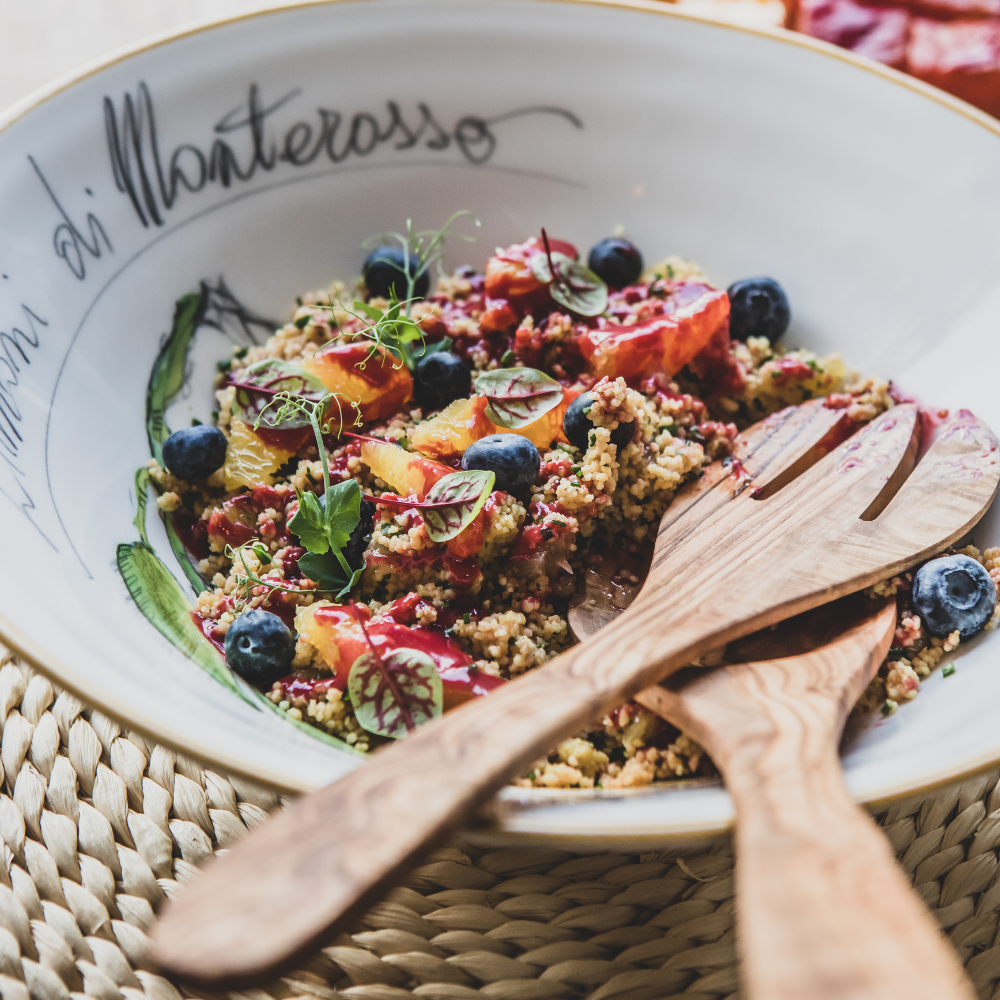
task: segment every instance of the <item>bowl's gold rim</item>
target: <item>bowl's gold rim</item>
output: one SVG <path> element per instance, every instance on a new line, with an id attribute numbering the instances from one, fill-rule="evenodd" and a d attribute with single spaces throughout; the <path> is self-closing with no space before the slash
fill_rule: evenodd
<path id="1" fill-rule="evenodd" d="M 164 732 L 152 721 L 136 721 L 127 705 L 119 704 L 113 693 L 101 691 L 98 695 L 65 679 L 76 672 L 60 669 L 63 660 L 40 649 L 36 642 L 0 612 L 0 638 L 9 648 L 74 695 L 94 705 L 127 728 L 136 729 L 155 742 L 165 744 L 183 754 L 285 792 L 308 792 L 314 789 L 290 780 L 278 771 L 250 771 L 242 760 Z M 688 20 L 771 39 L 841 61 L 914 92 L 975 123 L 1000 137 L 1000 121 L 958 98 L 896 70 L 811 37 L 778 28 L 765 28 L 736 24 L 677 9 L 662 0 L 540 0 L 587 6 L 614 8 Z M 0 133 L 37 107 L 90 76 L 144 52 L 222 26 L 292 10 L 357 2 L 362 0 L 300 0 L 296 3 L 267 7 L 227 17 L 206 20 L 158 33 L 93 61 L 32 92 L 0 114 Z M 890 787 L 866 803 L 869 809 L 876 809 L 982 773 L 999 763 L 994 754 L 980 754 L 957 770 L 943 771 L 918 785 Z M 499 830 L 497 835 L 506 842 L 557 843 L 571 848 L 573 844 L 590 848 L 602 844 L 612 848 L 621 837 L 597 828 L 566 833 L 543 833 Z M 654 844 L 714 838 L 732 828 L 732 820 L 639 834 L 628 839 Z"/>
<path id="2" fill-rule="evenodd" d="M 783 43 L 808 49 L 842 61 L 914 91 L 1000 135 L 1000 121 L 962 100 L 891 67 L 806 35 L 779 28 L 754 27 L 725 21 L 673 7 L 669 0 L 541 0 L 585 6 L 597 6 L 649 13 L 709 24 L 735 31 L 769 38 Z M 16 102 L 0 114 L 0 132 L 5 129 L 39 105 L 86 78 L 137 55 L 177 40 L 227 25 L 287 11 L 363 1 L 359 0 L 300 0 L 294 3 L 266 7 L 226 17 L 203 20 L 154 34 L 139 42 L 116 50 L 58 78 Z"/>

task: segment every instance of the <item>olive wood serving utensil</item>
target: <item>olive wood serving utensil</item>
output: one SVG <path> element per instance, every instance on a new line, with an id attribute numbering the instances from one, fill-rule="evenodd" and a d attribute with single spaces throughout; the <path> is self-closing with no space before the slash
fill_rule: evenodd
<path id="1" fill-rule="evenodd" d="M 204 872 L 169 903 L 153 934 L 155 958 L 164 969 L 185 980 L 207 984 L 251 982 L 288 963 L 360 914 L 418 858 L 471 815 L 502 786 L 563 739 L 711 648 L 890 576 L 954 541 L 979 519 L 997 490 L 997 439 L 968 412 L 950 422 L 907 480 L 917 449 L 918 412 L 910 403 L 893 408 L 837 445 L 850 428 L 845 413 L 817 402 L 775 413 L 744 437 L 733 463 L 712 465 L 699 480 L 682 490 L 661 521 L 649 574 L 635 603 L 587 642 L 571 648 L 543 667 L 422 727 L 333 785 L 298 800 L 206 867 Z"/>
<path id="2" fill-rule="evenodd" d="M 747 1000 L 971 1000 L 973 993 L 959 962 L 921 900 L 912 892 L 882 834 L 864 811 L 853 804 L 843 780 L 836 749 L 848 714 L 879 667 L 892 640 L 896 622 L 895 602 L 851 595 L 729 644 L 723 651 L 727 666 L 682 669 L 663 682 L 639 693 L 635 699 L 695 738 L 718 766 L 736 806 L 737 938 L 742 956 L 741 971 Z M 582 642 L 623 610 L 606 600 L 594 580 L 589 597 L 574 609 L 574 634 Z"/>

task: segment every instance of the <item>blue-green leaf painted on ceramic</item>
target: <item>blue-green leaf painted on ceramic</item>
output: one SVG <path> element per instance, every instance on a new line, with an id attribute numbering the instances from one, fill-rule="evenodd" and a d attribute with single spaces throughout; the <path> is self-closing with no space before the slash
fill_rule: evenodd
<path id="1" fill-rule="evenodd" d="M 244 682 L 228 668 L 224 658 L 200 631 L 191 616 L 193 609 L 180 584 L 156 553 L 149 540 L 146 523 L 148 505 L 149 471 L 144 467 L 137 470 L 134 479 L 137 509 L 134 523 L 140 541 L 119 544 L 116 555 L 119 571 L 136 606 L 148 621 L 173 645 L 220 683 L 248 703 L 274 713 L 311 737 L 361 759 L 366 755 L 322 730 L 290 717 L 261 692 Z M 171 330 L 155 360 L 147 386 L 146 427 L 151 454 L 162 466 L 162 445 L 171 433 L 164 414 L 182 388 L 185 380 L 188 353 L 198 327 L 204 322 L 213 290 L 207 285 L 202 285 L 201 292 L 184 295 L 176 303 Z M 160 512 L 173 553 L 197 595 L 205 588 L 205 582 L 173 527 L 170 515 Z M 220 287 L 215 294 L 228 296 L 228 292 Z"/>
<path id="2" fill-rule="evenodd" d="M 189 348 L 198 327 L 204 318 L 209 296 L 207 286 L 199 293 L 191 293 L 181 297 L 176 303 L 171 330 L 154 362 L 147 388 L 146 423 L 147 435 L 152 455 L 162 467 L 162 446 L 171 433 L 164 414 L 183 386 Z M 161 513 L 171 549 L 196 595 L 204 588 L 206 583 L 174 528 L 170 514 Z"/>
<path id="3" fill-rule="evenodd" d="M 246 693 L 242 691 L 221 656 L 200 632 L 191 617 L 191 608 L 179 583 L 146 541 L 120 544 L 117 549 L 117 559 L 119 570 L 133 600 L 146 619 L 174 646 L 208 672 L 211 676 L 249 702 Z"/>

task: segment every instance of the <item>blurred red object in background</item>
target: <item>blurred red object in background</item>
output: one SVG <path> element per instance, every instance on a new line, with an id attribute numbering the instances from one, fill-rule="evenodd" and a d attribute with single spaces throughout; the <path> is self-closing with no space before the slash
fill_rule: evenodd
<path id="1" fill-rule="evenodd" d="M 863 3 L 858 0 L 798 0 L 790 20 L 797 30 L 892 66 L 951 93 L 1000 118 L 1000 0 L 909 0 L 902 2 Z"/>

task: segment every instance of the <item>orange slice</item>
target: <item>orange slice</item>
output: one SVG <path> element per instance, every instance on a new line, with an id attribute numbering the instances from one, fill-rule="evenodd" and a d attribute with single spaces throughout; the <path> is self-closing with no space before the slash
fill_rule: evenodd
<path id="1" fill-rule="evenodd" d="M 366 439 L 361 442 L 360 457 L 374 474 L 403 496 L 415 494 L 421 501 L 434 484 L 444 476 L 453 473 L 454 469 L 408 451 L 392 443 Z"/>
<path id="2" fill-rule="evenodd" d="M 542 451 L 547 450 L 554 441 L 567 441 L 562 431 L 562 423 L 566 410 L 578 394 L 578 390 L 564 389 L 562 403 L 532 423 L 516 430 L 499 427 L 485 416 L 487 400 L 479 396 L 456 400 L 434 417 L 420 423 L 409 434 L 410 445 L 422 453 L 438 459 L 460 455 L 474 442 L 494 433 L 514 433 L 526 437 Z"/>
<path id="3" fill-rule="evenodd" d="M 339 393 L 345 427 L 349 427 L 354 415 L 348 401 L 358 402 L 363 422 L 382 420 L 398 412 L 412 397 L 412 377 L 403 362 L 386 350 L 379 348 L 369 357 L 372 344 L 366 341 L 357 341 L 347 344 L 334 343 L 301 362 L 299 366 L 321 380 L 331 392 Z M 333 403 L 327 417 L 336 426 L 338 415 L 337 404 Z"/>
<path id="4" fill-rule="evenodd" d="M 274 473 L 291 458 L 294 452 L 271 447 L 255 434 L 250 426 L 242 421 L 233 418 L 231 422 L 229 439 L 223 471 L 225 487 L 228 492 L 245 486 L 272 485 Z"/>
<path id="5" fill-rule="evenodd" d="M 630 384 L 655 374 L 675 375 L 699 353 L 729 318 L 729 300 L 725 291 L 711 290 L 672 314 L 650 319 L 632 326 L 608 327 L 588 331 L 576 341 L 592 375 L 599 377 L 624 377 Z"/>

